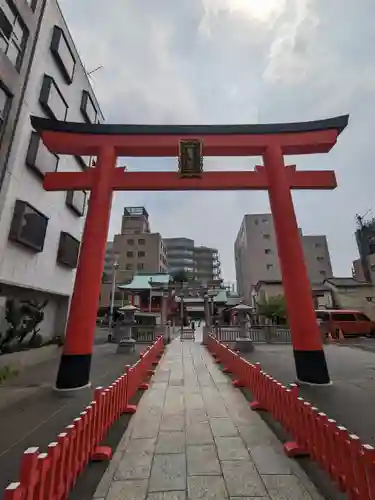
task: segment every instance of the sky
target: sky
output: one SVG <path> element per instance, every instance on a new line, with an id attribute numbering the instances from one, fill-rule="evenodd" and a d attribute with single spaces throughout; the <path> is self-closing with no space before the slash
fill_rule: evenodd
<path id="1" fill-rule="evenodd" d="M 300 191 L 293 194 L 298 222 L 305 234 L 327 234 L 335 276 L 351 276 L 351 264 L 358 254 L 354 238 L 356 214 L 364 214 L 374 207 L 375 176 L 373 166 L 375 90 L 375 32 L 373 25 L 375 14 L 375 0 L 107 0 L 60 0 L 61 7 L 87 71 L 104 66 L 90 76 L 107 123 L 162 124 L 230 124 L 305 121 L 325 118 L 350 113 L 350 123 L 329 154 L 286 158 L 286 162 L 296 164 L 299 169 L 332 169 L 336 171 L 338 187 L 335 191 Z M 267 193 L 250 191 L 200 192 L 117 193 L 114 198 L 109 237 L 120 230 L 123 207 L 144 205 L 150 214 L 151 229 L 164 237 L 183 236 L 193 238 L 197 244 L 218 247 L 225 281 L 235 281 L 233 245 L 244 213 L 265 213 L 270 211 Z M 258 157 L 244 158 L 205 158 L 205 170 L 250 170 L 261 161 Z M 135 159 L 121 158 L 119 163 L 133 170 L 177 170 L 177 159 Z"/>

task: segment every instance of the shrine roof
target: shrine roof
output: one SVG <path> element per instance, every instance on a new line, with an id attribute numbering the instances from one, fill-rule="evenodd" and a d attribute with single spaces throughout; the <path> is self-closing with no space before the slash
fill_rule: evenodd
<path id="1" fill-rule="evenodd" d="M 343 115 L 337 117 L 321 120 L 302 122 L 259 124 L 219 125 L 146 125 L 124 124 L 94 124 L 79 122 L 71 122 L 54 120 L 35 116 L 31 116 L 31 123 L 34 129 L 39 132 L 49 131 L 87 134 L 96 135 L 173 135 L 182 136 L 190 135 L 194 136 L 205 135 L 259 135 L 293 133 L 312 132 L 331 130 L 337 130 L 339 134 L 344 130 L 348 123 L 349 115 Z"/>
<path id="2" fill-rule="evenodd" d="M 169 284 L 171 278 L 170 274 L 164 273 L 154 273 L 152 274 L 138 274 L 134 276 L 132 282 L 128 284 L 124 285 L 119 285 L 116 287 L 120 289 L 141 290 L 149 290 L 151 287 L 149 282 L 152 281 L 156 283 Z"/>

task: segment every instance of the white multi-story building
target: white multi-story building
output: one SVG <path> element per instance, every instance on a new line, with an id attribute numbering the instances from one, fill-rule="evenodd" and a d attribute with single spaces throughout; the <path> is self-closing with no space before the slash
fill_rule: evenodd
<path id="1" fill-rule="evenodd" d="M 278 281 L 282 279 L 272 215 L 268 214 L 246 214 L 243 219 L 234 247 L 237 285 L 237 293 L 250 303 L 253 288 L 261 281 Z M 326 235 L 303 235 L 301 228 L 300 231 L 305 259 L 309 277 L 312 283 L 322 283 L 327 278 L 332 277 L 332 268 Z"/>
<path id="2" fill-rule="evenodd" d="M 39 12 L 39 26 L 31 56 L 25 63 L 29 65 L 29 71 L 25 73 L 25 91 L 20 103 L 19 110 L 5 165 L 6 171 L 0 194 L 0 283 L 3 306 L 6 298 L 13 297 L 42 302 L 48 300 L 40 332 L 45 336 L 63 333 L 75 276 L 75 272 L 89 192 L 46 192 L 43 188 L 43 177 L 47 172 L 60 171 L 81 171 L 90 166 L 90 158 L 79 158 L 54 155 L 47 150 L 30 124 L 30 114 L 54 119 L 72 121 L 103 122 L 103 116 L 87 75 L 56 0 L 33 0 L 32 5 L 35 12 Z M 18 0 L 1 0 L 1 6 L 5 1 L 16 13 Z"/>

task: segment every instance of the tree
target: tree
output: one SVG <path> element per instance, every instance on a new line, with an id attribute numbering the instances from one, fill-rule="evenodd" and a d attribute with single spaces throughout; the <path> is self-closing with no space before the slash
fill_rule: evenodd
<path id="1" fill-rule="evenodd" d="M 177 271 L 176 273 L 172 274 L 171 281 L 173 283 L 181 283 L 179 284 L 185 283 L 189 281 L 189 274 L 184 271 Z"/>
<path id="2" fill-rule="evenodd" d="M 284 295 L 277 295 L 269 298 L 258 303 L 258 310 L 259 314 L 271 320 L 281 324 L 286 322 L 287 316 L 286 308 L 286 304 Z"/>

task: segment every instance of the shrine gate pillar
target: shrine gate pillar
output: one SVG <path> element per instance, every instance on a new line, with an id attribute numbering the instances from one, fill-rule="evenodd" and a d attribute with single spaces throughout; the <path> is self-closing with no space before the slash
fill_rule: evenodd
<path id="1" fill-rule="evenodd" d="M 112 200 L 112 192 L 113 172 L 116 166 L 116 153 L 114 148 L 104 146 L 98 153 L 96 166 L 93 170 L 93 179 L 86 220 L 82 240 L 77 268 L 74 291 L 72 297 L 63 350 L 58 372 L 55 390 L 64 391 L 76 390 L 90 386 L 90 372 L 92 353 L 101 283 L 105 254 Z"/>
<path id="2" fill-rule="evenodd" d="M 311 288 L 305 263 L 302 244 L 294 209 L 293 202 L 282 151 L 280 147 L 274 145 L 268 147 L 263 157 L 269 188 L 269 196 L 275 231 L 279 256 L 293 346 L 293 350 L 298 382 L 314 384 L 329 384 L 330 380 L 322 343 L 321 333 L 318 326 L 313 303 Z"/>

